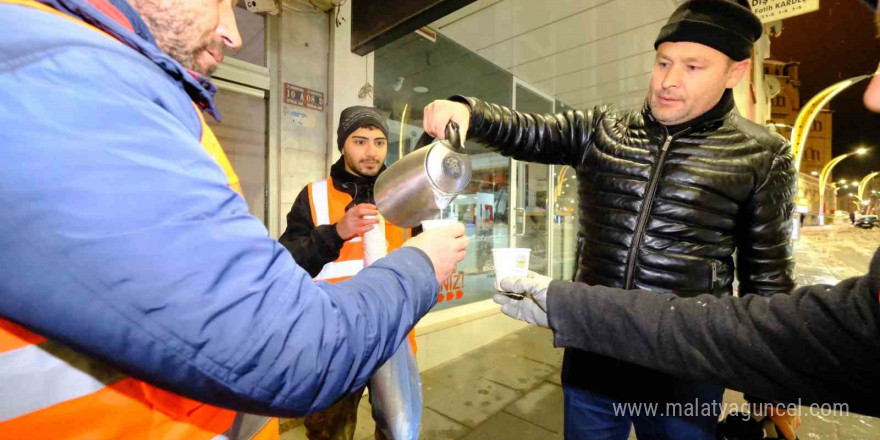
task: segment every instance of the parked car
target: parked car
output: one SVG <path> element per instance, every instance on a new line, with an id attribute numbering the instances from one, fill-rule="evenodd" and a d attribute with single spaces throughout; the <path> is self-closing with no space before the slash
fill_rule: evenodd
<path id="1" fill-rule="evenodd" d="M 877 226 L 878 222 L 878 215 L 864 215 L 856 220 L 855 225 L 857 227 L 865 229 L 871 229 L 876 226 Z"/>

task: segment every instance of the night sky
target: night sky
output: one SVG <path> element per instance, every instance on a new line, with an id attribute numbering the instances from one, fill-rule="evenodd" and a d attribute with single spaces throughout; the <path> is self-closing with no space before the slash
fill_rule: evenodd
<path id="1" fill-rule="evenodd" d="M 857 0 L 820 0 L 821 9 L 815 12 L 784 20 L 782 36 L 771 38 L 771 57 L 781 61 L 800 61 L 801 99 L 803 104 L 823 89 L 841 80 L 875 72 L 880 61 L 880 41 L 872 12 Z M 834 168 L 835 179 L 845 178 L 849 180 L 860 179 L 872 171 L 880 171 L 880 115 L 869 112 L 862 103 L 862 96 L 868 84 L 868 79 L 851 87 L 831 101 L 830 107 L 833 112 L 833 150 L 835 156 L 852 150 L 861 144 L 874 148 L 868 156 L 848 158 Z M 871 184 L 880 184 L 879 177 L 873 180 Z"/>

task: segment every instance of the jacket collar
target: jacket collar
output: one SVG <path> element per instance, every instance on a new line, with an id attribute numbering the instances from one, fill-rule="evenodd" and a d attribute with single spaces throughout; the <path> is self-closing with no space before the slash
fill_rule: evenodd
<path id="1" fill-rule="evenodd" d="M 163 69 L 198 106 L 219 120 L 219 114 L 213 100 L 217 89 L 206 77 L 186 69 L 167 54 L 160 50 L 144 21 L 126 0 L 37 0 L 44 4 L 81 20 L 107 33 L 126 45 L 137 51 Z"/>
<path id="2" fill-rule="evenodd" d="M 664 126 L 658 121 L 653 116 L 650 106 L 647 101 L 643 109 L 643 113 L 646 120 L 655 125 L 665 127 L 667 133 L 674 135 L 686 131 L 695 131 L 712 128 L 723 122 L 735 109 L 735 102 L 732 89 L 726 89 L 718 103 L 712 108 L 703 114 L 692 120 L 685 123 L 671 126 Z"/>

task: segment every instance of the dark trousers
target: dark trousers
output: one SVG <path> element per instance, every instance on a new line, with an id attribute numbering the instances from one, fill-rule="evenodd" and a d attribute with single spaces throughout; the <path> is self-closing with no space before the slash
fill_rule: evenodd
<path id="1" fill-rule="evenodd" d="M 632 426 L 640 440 L 686 439 L 691 440 L 714 440 L 724 389 L 720 387 L 711 385 L 682 384 L 682 389 L 675 394 L 684 398 L 679 402 L 665 402 L 640 405 L 634 402 L 621 402 L 615 399 L 579 388 L 564 386 L 564 420 L 565 440 L 627 440 Z"/>
<path id="2" fill-rule="evenodd" d="M 358 406 L 365 388 L 361 389 L 337 402 L 323 412 L 312 414 L 306 417 L 304 422 L 309 440 L 353 440 L 357 422 Z M 374 434 L 375 440 L 387 440 L 384 434 L 377 428 Z"/>

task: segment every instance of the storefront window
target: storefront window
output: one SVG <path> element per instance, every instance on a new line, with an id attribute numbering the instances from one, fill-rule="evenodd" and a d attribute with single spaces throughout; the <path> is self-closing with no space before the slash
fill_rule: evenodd
<path id="1" fill-rule="evenodd" d="M 390 164 L 412 150 L 422 133 L 422 113 L 425 106 L 435 99 L 445 99 L 454 95 L 476 96 L 506 106 L 511 106 L 513 76 L 465 48 L 440 35 L 435 43 L 414 34 L 396 41 L 375 53 L 375 106 L 389 116 L 389 150 L 386 162 Z M 470 185 L 450 206 L 448 215 L 454 216 L 465 224 L 471 243 L 467 257 L 458 267 L 459 272 L 442 286 L 436 309 L 442 309 L 488 299 L 493 295 L 494 271 L 491 248 L 510 246 L 510 160 L 473 142 L 467 142 L 466 147 L 472 159 L 473 173 Z"/>
<path id="2" fill-rule="evenodd" d="M 443 309 L 489 299 L 494 293 L 494 272 L 492 249 L 503 247 L 525 247 L 531 249 L 530 270 L 560 279 L 571 279 L 575 271 L 578 221 L 576 172 L 572 168 L 513 161 L 468 141 L 466 147 L 472 157 L 474 172 L 470 186 L 452 204 L 447 215 L 454 216 L 465 224 L 471 243 L 467 257 L 459 266 L 460 273 L 444 284 L 436 309 Z M 433 42 L 414 33 L 375 51 L 375 86 L 374 105 L 387 115 L 390 131 L 387 164 L 412 151 L 422 132 L 422 114 L 424 107 L 434 100 L 458 95 L 471 96 L 521 111 L 544 114 L 571 109 L 561 99 L 524 80 L 467 47 L 446 36 L 441 32 Z"/>

